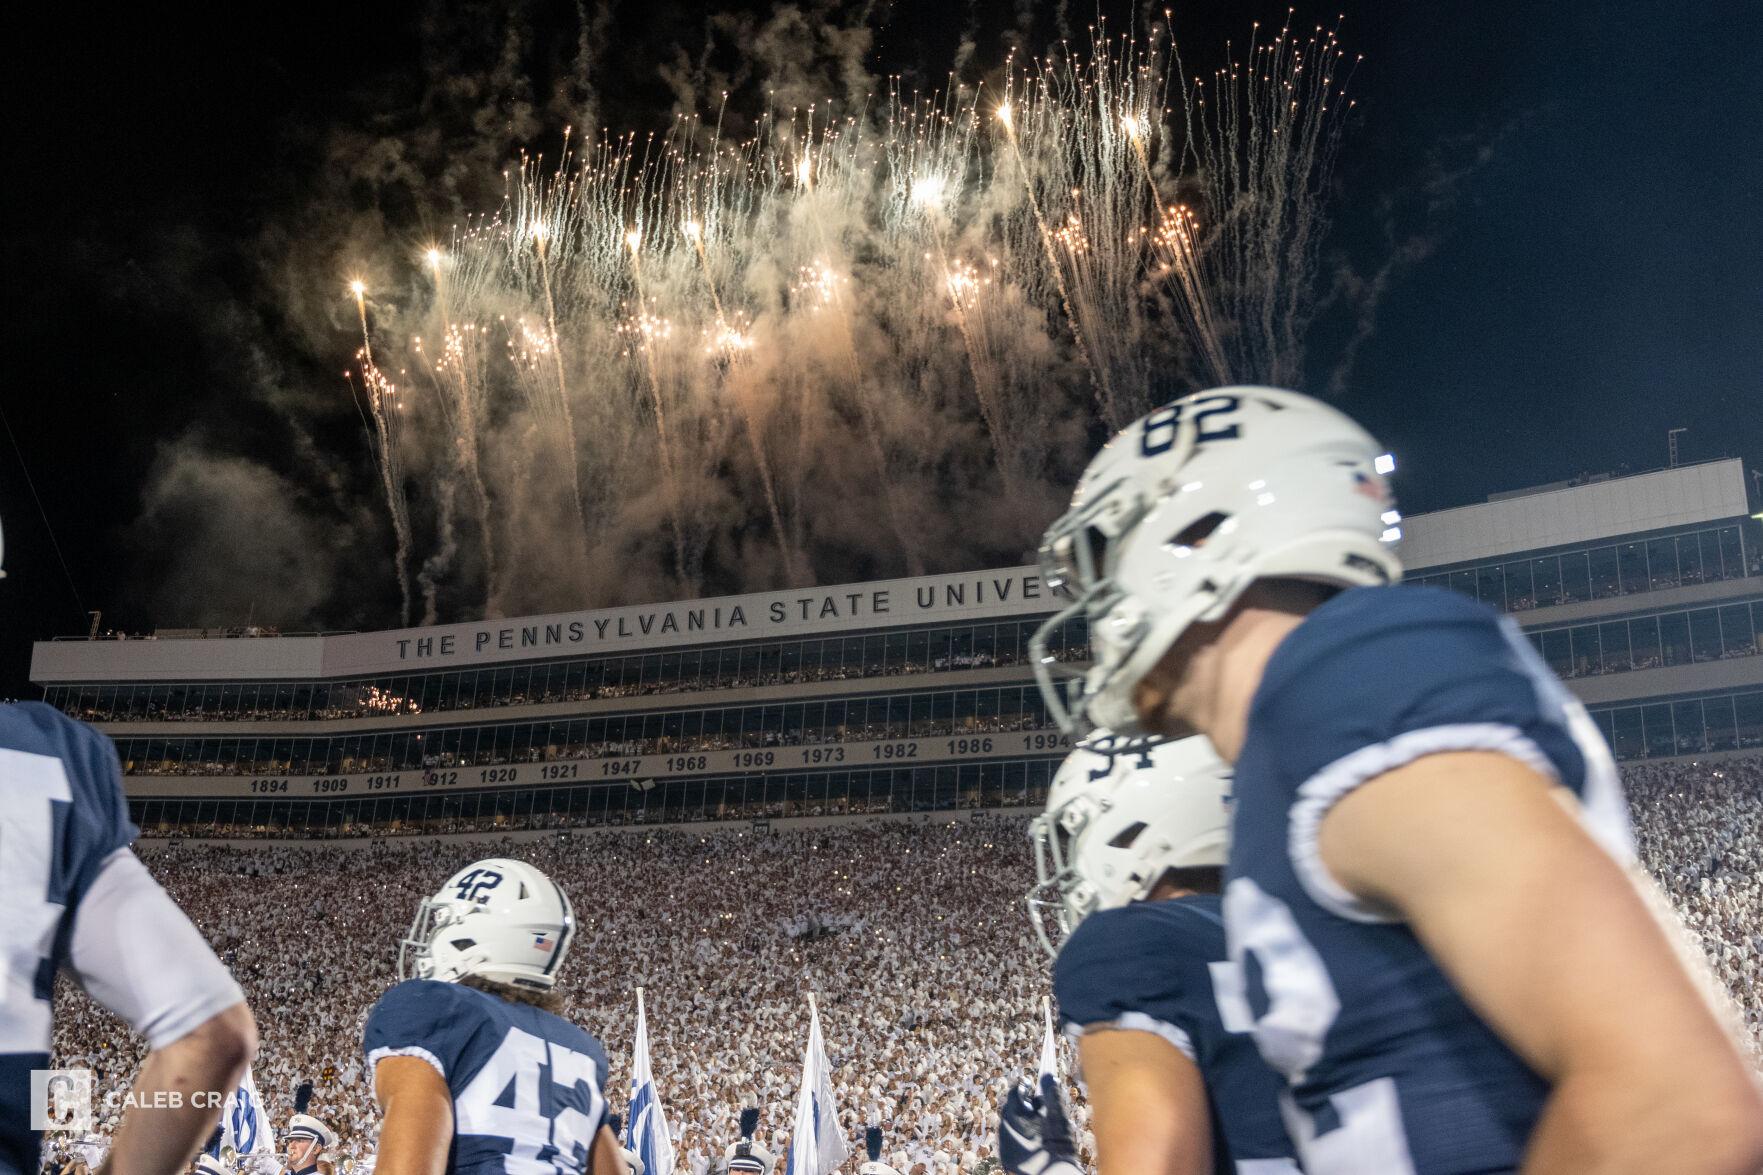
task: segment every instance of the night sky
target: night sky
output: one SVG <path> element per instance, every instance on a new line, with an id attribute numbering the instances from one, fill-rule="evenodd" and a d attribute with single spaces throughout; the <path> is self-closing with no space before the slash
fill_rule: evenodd
<path id="1" fill-rule="evenodd" d="M 166 448 L 186 438 L 269 462 L 315 498 L 375 500 L 361 428 L 334 378 L 353 344 L 340 332 L 330 354 L 285 315 L 294 269 L 275 264 L 361 195 L 337 174 L 350 143 L 433 132 L 398 168 L 452 155 L 456 168 L 428 188 L 450 193 L 458 208 L 381 205 L 379 213 L 413 240 L 501 190 L 495 173 L 520 145 L 554 151 L 566 109 L 593 102 L 601 125 L 642 131 L 664 128 L 672 98 L 660 68 L 699 57 L 710 20 L 703 6 L 653 2 L 589 6 L 592 94 L 575 92 L 568 69 L 580 32 L 575 4 L 276 5 L 274 24 L 208 5 L 170 14 L 143 5 L 100 24 L 73 20 L 12 40 L 7 68 L 13 210 L 0 231 L 7 280 L 5 414 L 66 560 L 64 573 L 9 439 L 0 434 L 0 507 L 8 577 L 0 583 L 0 696 L 25 695 L 29 640 L 85 630 L 84 609 L 103 609 L 105 626 L 143 632 L 162 622 L 161 581 L 176 528 L 140 526 L 150 473 Z M 1335 397 L 1399 454 L 1402 506 L 1412 514 L 1582 472 L 1663 466 L 1668 428 L 1684 427 L 1683 459 L 1738 456 L 1763 469 L 1763 17 L 1754 3 L 1384 3 L 1347 4 L 1341 41 L 1366 56 L 1351 84 L 1358 101 L 1338 169 L 1323 274 L 1386 275 L 1374 322 Z M 901 3 L 872 7 L 869 71 L 939 85 L 969 35 L 974 78 L 995 67 L 1012 38 L 1033 51 L 1058 34 L 1052 5 Z M 1192 63 L 1210 66 L 1253 17 L 1282 20 L 1286 6 L 1207 2 L 1177 7 L 1173 26 Z M 474 106 L 448 86 L 490 71 L 512 42 L 531 110 L 474 136 Z M 346 607 L 330 602 L 311 624 L 368 628 L 397 622 L 384 558 L 363 558 Z M 360 485 L 305 485 L 286 421 L 297 410 L 309 441 L 362 471 Z M 1325 312 L 1311 343 L 1313 391 L 1326 391 L 1354 322 Z M 325 413 L 264 388 L 309 385 L 335 397 Z M 713 3 L 726 29 L 764 18 L 770 6 Z M 812 20 L 851 23 L 850 6 L 805 6 Z M 1126 28 L 1134 10 L 1108 6 L 1111 28 Z M 742 66 L 723 49 L 716 68 L 739 79 Z M 272 598 L 282 569 L 264 566 L 263 593 Z M 1090 10 L 1073 5 L 1069 20 L 1081 37 Z M 1332 21 L 1336 6 L 1300 15 Z"/>

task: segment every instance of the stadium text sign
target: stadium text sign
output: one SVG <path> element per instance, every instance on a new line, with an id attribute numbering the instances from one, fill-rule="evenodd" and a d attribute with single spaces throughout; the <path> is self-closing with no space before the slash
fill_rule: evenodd
<path id="1" fill-rule="evenodd" d="M 476 790 L 557 785 L 623 783 L 646 789 L 654 780 L 685 777 L 744 777 L 882 766 L 910 767 L 963 761 L 1063 755 L 1070 750 L 1070 740 L 1055 730 L 1005 732 L 869 742 L 802 745 L 707 752 L 602 757 L 507 765 L 453 766 L 320 776 L 202 777 L 174 776 L 125 776 L 126 791 L 131 796 L 248 798 L 252 796 L 325 797 Z"/>
<path id="2" fill-rule="evenodd" d="M 810 635 L 821 632 L 1017 614 L 1028 615 L 1053 611 L 1053 599 L 1035 568 L 1019 569 L 879 582 L 846 587 L 786 591 L 372 634 L 364 637 L 331 638 L 340 647 L 369 639 L 377 643 L 375 661 L 468 663 L 590 648 L 654 647 L 770 635 Z"/>

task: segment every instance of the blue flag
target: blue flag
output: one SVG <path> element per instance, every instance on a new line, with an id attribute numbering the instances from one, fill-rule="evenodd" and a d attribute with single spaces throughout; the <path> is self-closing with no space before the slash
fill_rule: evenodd
<path id="1" fill-rule="evenodd" d="M 646 1175 L 672 1175 L 674 1167 L 674 1148 L 652 1073 L 642 987 L 637 988 L 637 1023 L 633 1054 L 631 1092 L 628 1110 L 625 1146 L 639 1157 L 644 1165 Z"/>

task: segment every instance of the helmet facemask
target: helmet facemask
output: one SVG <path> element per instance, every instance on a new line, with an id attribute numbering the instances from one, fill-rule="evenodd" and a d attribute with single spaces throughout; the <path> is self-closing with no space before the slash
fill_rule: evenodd
<path id="1" fill-rule="evenodd" d="M 400 945 L 398 972 L 399 980 L 444 978 L 437 974 L 437 961 L 434 956 L 433 946 L 439 933 L 444 929 L 460 921 L 451 903 L 430 898 L 420 900 L 417 912 L 410 927 Z"/>
<path id="2" fill-rule="evenodd" d="M 1081 795 L 1055 812 L 1042 814 L 1031 823 L 1030 834 L 1034 852 L 1037 881 L 1026 898 L 1031 923 L 1041 944 L 1051 957 L 1057 955 L 1059 946 L 1081 920 L 1096 909 L 1098 901 L 1094 887 L 1078 871 L 1073 850 L 1079 833 L 1095 814 L 1095 801 Z M 1048 927 L 1049 921 L 1057 931 L 1057 942 Z"/>
<path id="3" fill-rule="evenodd" d="M 1118 579 L 1120 564 L 1144 537 L 1139 533 L 1164 503 L 1150 503 L 1136 496 L 1124 511 L 1116 507 L 1115 533 L 1110 535 L 1094 524 L 1105 502 L 1074 510 L 1051 526 L 1041 549 L 1041 573 L 1051 588 L 1073 601 L 1042 623 L 1030 640 L 1031 663 L 1051 719 L 1073 738 L 1099 725 L 1146 744 L 1171 737 L 1143 727 L 1131 703 L 1131 690 L 1195 621 L 1220 615 L 1248 583 L 1246 579 L 1203 573 L 1183 577 L 1192 583 L 1171 593 L 1175 600 L 1154 613 Z M 1228 535 L 1235 525 L 1231 516 L 1215 510 L 1186 524 L 1164 544 L 1177 560 L 1191 557 L 1215 534 Z M 1063 629 L 1081 616 L 1087 623 L 1092 665 L 1086 670 L 1070 669 L 1051 654 L 1052 641 Z"/>

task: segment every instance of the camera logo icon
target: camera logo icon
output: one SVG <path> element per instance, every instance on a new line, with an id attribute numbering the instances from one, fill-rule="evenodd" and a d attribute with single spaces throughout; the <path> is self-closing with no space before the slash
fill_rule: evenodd
<path id="1" fill-rule="evenodd" d="M 93 1128 L 93 1111 L 94 1073 L 89 1069 L 34 1069 L 31 1073 L 30 1102 L 31 1129 L 39 1131 L 87 1132 Z"/>

